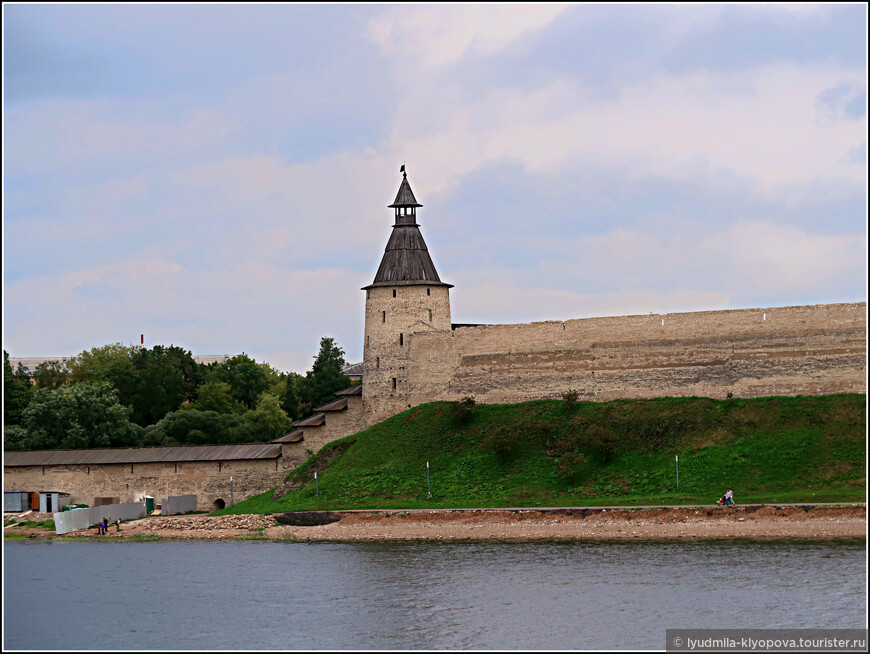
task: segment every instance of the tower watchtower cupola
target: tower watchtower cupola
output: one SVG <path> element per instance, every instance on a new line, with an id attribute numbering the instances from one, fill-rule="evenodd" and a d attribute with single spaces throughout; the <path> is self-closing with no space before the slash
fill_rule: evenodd
<path id="1" fill-rule="evenodd" d="M 416 208 L 424 206 L 417 202 L 407 179 L 407 175 L 403 164 L 401 172 L 404 176 L 395 200 L 389 207 L 395 209 L 395 224 L 416 224 Z"/>

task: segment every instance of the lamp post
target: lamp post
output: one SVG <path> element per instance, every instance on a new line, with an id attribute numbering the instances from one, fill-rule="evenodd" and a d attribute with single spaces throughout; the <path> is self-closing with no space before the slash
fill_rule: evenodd
<path id="1" fill-rule="evenodd" d="M 235 505 L 234 504 L 234 500 L 233 495 L 234 491 L 233 478 L 231 475 L 230 480 L 231 501 L 231 506 Z"/>
<path id="2" fill-rule="evenodd" d="M 316 484 L 316 496 L 319 496 L 319 483 L 317 470 L 314 471 L 314 476 Z"/>
<path id="3" fill-rule="evenodd" d="M 431 493 L 430 472 L 430 468 L 428 460 L 426 463 L 427 475 L 427 498 L 431 499 L 432 495 Z"/>
<path id="4" fill-rule="evenodd" d="M 678 455 L 675 455 L 676 459 L 676 487 L 678 491 L 679 489 L 679 462 Z"/>

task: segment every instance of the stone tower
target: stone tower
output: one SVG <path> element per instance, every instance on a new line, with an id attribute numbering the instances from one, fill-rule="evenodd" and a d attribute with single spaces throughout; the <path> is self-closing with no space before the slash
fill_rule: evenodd
<path id="1" fill-rule="evenodd" d="M 368 426 L 408 408 L 414 393 L 409 381 L 409 367 L 411 363 L 412 336 L 415 332 L 451 330 L 449 291 L 452 286 L 441 281 L 434 266 L 416 220 L 416 211 L 421 205 L 416 200 L 402 166 L 403 178 L 395 200 L 389 207 L 395 209 L 395 223 L 373 283 L 365 287 L 366 299 L 363 386 L 363 405 Z"/>

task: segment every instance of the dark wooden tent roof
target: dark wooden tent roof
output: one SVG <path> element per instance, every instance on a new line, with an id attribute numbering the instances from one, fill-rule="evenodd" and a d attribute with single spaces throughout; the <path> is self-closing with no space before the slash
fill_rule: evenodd
<path id="1" fill-rule="evenodd" d="M 300 442 L 304 440 L 303 431 L 302 429 L 297 429 L 277 438 L 270 441 L 270 443 L 295 443 Z"/>
<path id="2" fill-rule="evenodd" d="M 314 409 L 314 411 L 325 411 L 325 412 L 346 410 L 348 406 L 347 398 L 342 397 Z"/>
<path id="3" fill-rule="evenodd" d="M 333 395 L 340 396 L 353 396 L 362 394 L 362 384 L 356 384 L 347 388 L 337 392 Z"/>
<path id="4" fill-rule="evenodd" d="M 420 207 L 424 206 L 417 202 L 415 197 L 407 180 L 407 176 L 405 173 L 394 203 L 388 206 L 391 208 L 404 207 Z"/>
<path id="5" fill-rule="evenodd" d="M 88 465 L 168 462 L 219 461 L 261 459 L 269 459 L 281 456 L 280 445 L 268 443 L 252 443 L 248 444 L 199 446 L 136 448 L 88 449 L 78 450 L 10 451 L 4 452 L 4 466 L 11 467 L 61 465 Z"/>
<path id="6" fill-rule="evenodd" d="M 413 211 L 399 213 L 399 207 L 420 207 L 416 200 L 405 175 L 402 181 L 396 200 L 390 207 L 397 207 L 396 220 L 382 260 L 373 283 L 363 289 L 381 286 L 412 285 L 419 284 L 453 287 L 441 282 L 415 219 Z"/>
<path id="7" fill-rule="evenodd" d="M 325 414 L 321 413 L 318 413 L 313 415 L 299 421 L 292 423 L 292 427 L 304 427 L 319 426 L 325 424 Z"/>

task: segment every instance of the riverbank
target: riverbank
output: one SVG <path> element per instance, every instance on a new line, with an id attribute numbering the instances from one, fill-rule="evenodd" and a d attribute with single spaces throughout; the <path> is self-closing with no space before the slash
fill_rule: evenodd
<path id="1" fill-rule="evenodd" d="M 280 524 L 285 518 L 273 515 L 181 516 L 158 516 L 123 523 L 120 532 L 113 525 L 108 535 L 98 536 L 94 528 L 66 534 L 65 538 L 93 540 L 255 540 L 344 541 L 423 540 L 449 541 L 516 540 L 682 540 L 705 539 L 866 539 L 866 506 L 753 505 L 730 508 L 701 506 L 697 507 L 546 509 L 456 509 L 389 511 L 341 511 L 327 514 L 334 522 L 312 526 Z M 19 526 L 4 530 L 4 535 L 15 539 L 55 537 L 53 533 L 34 527 Z"/>

